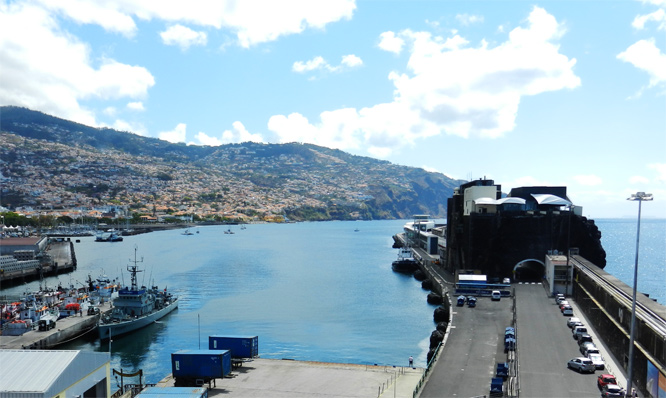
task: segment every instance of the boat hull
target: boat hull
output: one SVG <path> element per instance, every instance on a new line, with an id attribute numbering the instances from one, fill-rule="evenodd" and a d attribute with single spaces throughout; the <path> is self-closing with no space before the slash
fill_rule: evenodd
<path id="1" fill-rule="evenodd" d="M 397 260 L 392 263 L 392 269 L 394 272 L 405 273 L 409 273 L 407 274 L 414 273 L 418 268 L 418 263 L 414 260 Z"/>
<path id="2" fill-rule="evenodd" d="M 151 313 L 143 317 L 126 321 L 104 324 L 100 322 L 98 328 L 99 336 L 102 341 L 107 341 L 111 338 L 114 338 L 129 333 L 146 326 L 162 318 L 177 308 L 179 300 L 176 299 L 165 307 L 157 311 Z"/>

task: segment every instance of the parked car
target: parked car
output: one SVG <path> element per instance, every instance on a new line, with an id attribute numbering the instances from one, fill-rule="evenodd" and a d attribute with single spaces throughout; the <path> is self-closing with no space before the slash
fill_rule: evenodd
<path id="1" fill-rule="evenodd" d="M 582 333 L 584 334 L 580 334 L 577 339 L 578 340 L 578 344 L 580 345 L 585 342 L 593 342 L 593 340 L 592 336 L 586 333 Z"/>
<path id="2" fill-rule="evenodd" d="M 609 384 L 617 384 L 617 381 L 614 375 L 610 374 L 602 374 L 598 376 L 597 381 L 598 388 L 601 389 L 605 386 Z"/>
<path id="3" fill-rule="evenodd" d="M 566 316 L 569 316 L 573 315 L 573 309 L 571 307 L 567 307 L 562 310 L 562 314 Z"/>
<path id="4" fill-rule="evenodd" d="M 586 356 L 586 358 L 589 353 L 599 353 L 599 351 L 595 344 L 590 342 L 583 343 L 585 344 L 580 345 L 579 349 L 582 355 Z"/>
<path id="5" fill-rule="evenodd" d="M 469 296 L 468 298 L 467 296 L 467 302 L 469 307 L 474 307 L 476 306 L 477 298 L 473 296 Z"/>
<path id="6" fill-rule="evenodd" d="M 601 354 L 597 352 L 598 353 L 588 353 L 586 356 L 592 361 L 595 366 L 596 370 L 604 370 L 605 368 L 605 363 Z"/>
<path id="7" fill-rule="evenodd" d="M 570 304 L 567 300 L 563 300 L 558 303 L 558 304 L 560 308 L 561 311 L 565 306 L 570 306 Z"/>
<path id="8" fill-rule="evenodd" d="M 580 335 L 588 332 L 587 328 L 584 326 L 577 326 L 572 329 L 572 334 L 573 338 L 577 340 Z"/>
<path id="9" fill-rule="evenodd" d="M 505 284 L 509 284 L 511 283 L 510 278 L 503 278 L 503 282 L 501 283 Z"/>
<path id="10" fill-rule="evenodd" d="M 585 357 L 577 357 L 568 361 L 567 366 L 570 369 L 576 370 L 581 373 L 584 372 L 594 373 L 596 369 L 592 361 Z"/>
<path id="11" fill-rule="evenodd" d="M 577 326 L 583 326 L 585 325 L 581 322 L 579 321 L 577 322 L 573 324 L 572 324 L 571 328 L 573 331 L 573 327 L 574 328 Z"/>
<path id="12" fill-rule="evenodd" d="M 560 301 L 565 300 L 565 298 L 564 294 L 556 294 L 555 299 L 557 304 L 559 305 Z"/>
<path id="13" fill-rule="evenodd" d="M 462 296 L 458 296 L 457 301 L 457 306 L 464 306 L 465 302 L 465 296 L 461 295 Z"/>
<path id="14" fill-rule="evenodd" d="M 501 294 L 499 290 L 493 290 L 491 293 L 491 300 L 496 301 L 500 300 L 501 298 Z"/>
<path id="15" fill-rule="evenodd" d="M 569 317 L 567 321 L 567 325 L 569 328 L 573 328 L 576 323 L 580 323 L 582 326 L 582 324 L 581 320 L 577 317 Z"/>
<path id="16" fill-rule="evenodd" d="M 601 393 L 601 397 L 625 397 L 625 390 L 623 389 L 619 386 L 615 384 L 607 384 L 607 385 L 603 387 Z"/>

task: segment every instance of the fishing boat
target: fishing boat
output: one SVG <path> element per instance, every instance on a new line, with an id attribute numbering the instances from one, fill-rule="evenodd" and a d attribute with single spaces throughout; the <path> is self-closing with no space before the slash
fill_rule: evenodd
<path id="1" fill-rule="evenodd" d="M 392 270 L 396 272 L 405 273 L 411 273 L 415 272 L 418 267 L 418 262 L 414 259 L 411 248 L 407 247 L 403 247 L 399 249 L 398 256 L 396 260 L 392 262 Z"/>
<path id="2" fill-rule="evenodd" d="M 144 286 L 139 287 L 137 283 L 137 274 L 144 271 L 138 269 L 138 264 L 144 260 L 137 260 L 135 247 L 135 255 L 134 260 L 129 260 L 134 264 L 126 266 L 131 278 L 131 286 L 122 288 L 118 292 L 118 297 L 112 301 L 113 309 L 110 315 L 106 315 L 100 319 L 98 327 L 100 339 L 106 341 L 114 337 L 126 334 L 146 326 L 160 319 L 178 307 L 178 297 L 168 293 L 166 288 L 162 290 L 155 286 L 148 288 Z"/>

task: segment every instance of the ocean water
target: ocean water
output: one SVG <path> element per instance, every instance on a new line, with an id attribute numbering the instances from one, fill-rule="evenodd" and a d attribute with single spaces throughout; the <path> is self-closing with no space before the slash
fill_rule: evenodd
<path id="1" fill-rule="evenodd" d="M 233 234 L 223 234 L 227 227 L 215 226 L 192 229 L 200 232 L 190 236 L 181 235 L 182 230 L 165 231 L 127 237 L 121 243 L 94 242 L 93 237 L 74 244 L 79 266 L 73 274 L 60 276 L 62 284 L 83 282 L 89 273 L 94 279 L 102 274 L 114 277 L 123 274 L 125 284 L 129 284 L 129 275 L 126 271 L 136 245 L 145 272 L 139 275 L 139 283 L 148 285 L 150 281 L 181 296 L 180 308 L 157 323 L 127 336 L 115 337 L 111 344 L 112 368 L 130 371 L 143 369 L 147 382 L 156 382 L 171 372 L 170 354 L 180 349 L 208 348 L 208 335 L 258 335 L 260 357 L 347 363 L 407 366 L 409 356 L 414 356 L 416 366 L 425 366 L 430 334 L 435 328 L 433 313 L 436 307 L 427 303 L 427 291 L 412 277 L 391 272 L 391 263 L 396 257 L 392 235 L 401 231 L 405 221 L 358 221 L 354 222 L 336 222 L 250 225 L 244 230 L 232 226 Z M 91 340 L 77 341 L 61 348 L 108 351 L 110 345 Z"/>
<path id="2" fill-rule="evenodd" d="M 651 298 L 655 299 L 662 305 L 666 304 L 666 219 L 641 219 L 639 242 L 638 271 L 637 291 L 648 294 Z M 634 267 L 636 260 L 637 219 L 600 219 L 595 222 L 602 234 L 601 241 L 607 255 L 607 264 L 604 270 L 613 275 L 628 285 L 633 287 L 634 279 Z"/>
<path id="3" fill-rule="evenodd" d="M 139 275 L 139 283 L 166 287 L 181 297 L 180 308 L 157 323 L 129 335 L 113 339 L 112 345 L 102 344 L 96 339 L 78 340 L 60 348 L 112 351 L 112 368 L 129 372 L 143 369 L 147 383 L 156 382 L 171 372 L 170 354 L 180 349 L 207 348 L 208 335 L 258 335 L 260 357 L 362 364 L 407 365 L 408 356 L 414 356 L 416 366 L 425 366 L 430 334 L 435 328 L 432 311 L 437 307 L 426 303 L 427 293 L 414 278 L 391 272 L 391 263 L 395 258 L 392 235 L 402 230 L 403 220 L 386 221 L 371 221 L 249 225 L 245 230 L 232 226 L 233 234 L 224 234 L 225 226 L 195 227 L 196 235 L 182 236 L 182 230 L 164 231 L 128 237 L 123 242 L 101 243 L 87 237 L 74 244 L 79 266 L 73 273 L 46 280 L 49 286 L 83 283 L 89 274 L 94 278 L 102 274 L 123 279 L 125 284 L 129 284 L 129 275 L 126 270 L 136 247 L 145 272 Z M 663 304 L 666 278 L 666 220 L 641 220 L 639 289 Z M 631 286 L 633 281 L 636 235 L 636 220 L 610 220 L 595 220 L 602 233 L 602 243 L 607 253 L 607 271 Z M 26 285 L 3 290 L 3 295 L 38 289 L 37 281 Z"/>

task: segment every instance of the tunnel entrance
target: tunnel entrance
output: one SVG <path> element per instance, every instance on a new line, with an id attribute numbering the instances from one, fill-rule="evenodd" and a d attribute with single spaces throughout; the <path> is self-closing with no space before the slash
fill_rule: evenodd
<path id="1" fill-rule="evenodd" d="M 521 261 L 514 266 L 513 271 L 514 277 L 514 281 L 519 282 L 541 282 L 545 274 L 545 266 L 543 262 L 535 259 L 527 259 Z"/>

